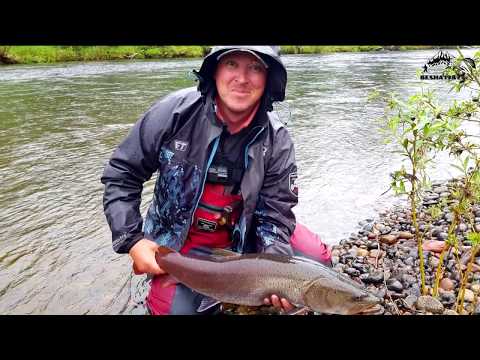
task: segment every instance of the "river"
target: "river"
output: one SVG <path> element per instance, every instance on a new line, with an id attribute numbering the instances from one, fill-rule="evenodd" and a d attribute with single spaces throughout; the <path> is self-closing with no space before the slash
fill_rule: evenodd
<path id="1" fill-rule="evenodd" d="M 196 85 L 189 71 L 200 68 L 201 59 L 174 59 L 174 60 L 71 63 L 47 65 L 14 65 L 0 67 L 0 230 L 0 314 L 130 314 L 133 305 L 146 291 L 145 278 L 132 276 L 129 257 L 113 253 L 110 231 L 103 215 L 101 173 L 116 145 L 125 137 L 132 125 L 154 101 L 173 90 Z M 436 89 L 441 98 L 450 100 L 463 95 L 449 93 L 446 81 L 419 81 L 415 74 L 437 50 L 398 52 L 344 53 L 320 55 L 288 55 L 283 57 L 289 74 L 286 102 L 276 109 L 289 128 L 295 143 L 299 174 L 299 204 L 295 210 L 298 220 L 319 234 L 328 244 L 334 244 L 355 230 L 360 220 L 376 217 L 378 212 L 398 201 L 389 193 L 382 195 L 389 187 L 389 173 L 400 166 L 400 156 L 391 153 L 393 145 L 385 145 L 378 126 L 384 107 L 379 102 L 367 102 L 369 94 L 375 90 L 384 93 L 396 92 L 402 96 L 411 95 L 423 85 Z M 155 175 L 145 186 L 141 209 L 144 214 L 151 200 Z M 434 179 L 444 179 L 452 176 L 446 157 L 434 172 Z M 467 49 L 464 54 L 472 56 L 474 49 Z"/>

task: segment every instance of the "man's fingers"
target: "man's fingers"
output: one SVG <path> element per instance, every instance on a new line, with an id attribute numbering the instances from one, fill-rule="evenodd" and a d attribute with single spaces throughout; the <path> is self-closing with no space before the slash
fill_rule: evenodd
<path id="1" fill-rule="evenodd" d="M 273 295 L 272 294 L 271 299 L 273 306 L 277 307 L 278 308 L 282 308 L 281 302 L 280 301 L 278 297 L 279 296 Z"/>
<path id="2" fill-rule="evenodd" d="M 286 299 L 282 298 L 281 301 L 282 306 L 284 310 L 288 312 L 289 311 L 293 310 L 295 307 L 291 304 Z"/>
<path id="3" fill-rule="evenodd" d="M 270 298 L 265 298 L 264 300 L 264 304 L 267 305 L 271 305 L 271 303 L 269 299 Z"/>
<path id="4" fill-rule="evenodd" d="M 138 266 L 135 262 L 133 265 L 133 270 L 136 275 L 147 273 L 154 275 L 158 275 L 163 274 L 166 272 L 157 265 L 159 264 L 153 263 L 146 263 L 138 264 Z"/>

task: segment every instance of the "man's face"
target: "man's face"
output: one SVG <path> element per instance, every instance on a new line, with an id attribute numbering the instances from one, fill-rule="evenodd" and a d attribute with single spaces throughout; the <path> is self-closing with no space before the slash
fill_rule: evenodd
<path id="1" fill-rule="evenodd" d="M 249 112 L 256 104 L 260 99 L 264 92 L 267 76 L 267 70 L 259 60 L 254 55 L 243 52 L 233 52 L 222 57 L 219 62 L 214 76 L 219 97 L 228 110 L 239 115 Z"/>

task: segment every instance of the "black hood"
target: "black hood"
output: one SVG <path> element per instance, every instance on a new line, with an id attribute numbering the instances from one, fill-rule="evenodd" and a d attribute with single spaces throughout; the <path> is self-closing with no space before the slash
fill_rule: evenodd
<path id="1" fill-rule="evenodd" d="M 223 52 L 234 49 L 245 49 L 253 51 L 261 57 L 268 65 L 268 73 L 267 82 L 263 98 L 267 111 L 271 111 L 273 102 L 278 101 L 283 101 L 285 98 L 285 92 L 287 80 L 287 72 L 285 67 L 280 58 L 278 46 L 245 46 L 215 46 L 205 58 L 199 71 L 194 71 L 199 81 L 198 89 L 203 96 L 211 92 L 215 87 L 215 83 L 213 79 L 213 75 L 217 65 L 217 57 Z"/>

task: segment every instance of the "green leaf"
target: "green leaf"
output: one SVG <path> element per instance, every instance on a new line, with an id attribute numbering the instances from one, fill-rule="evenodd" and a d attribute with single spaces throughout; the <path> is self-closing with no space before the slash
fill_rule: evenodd
<path id="1" fill-rule="evenodd" d="M 480 233 L 476 232 L 469 232 L 466 237 L 471 242 L 473 246 L 477 246 L 480 245 Z"/>

